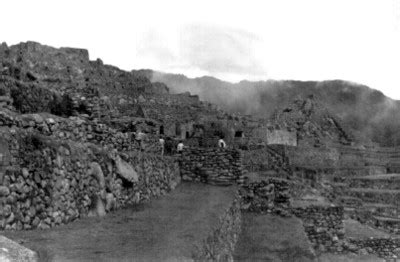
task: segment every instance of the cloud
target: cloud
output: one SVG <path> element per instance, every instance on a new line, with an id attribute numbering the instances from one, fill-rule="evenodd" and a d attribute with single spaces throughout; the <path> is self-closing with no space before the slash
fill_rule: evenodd
<path id="1" fill-rule="evenodd" d="M 137 54 L 146 60 L 145 65 L 151 67 L 152 63 L 154 69 L 170 72 L 176 72 L 188 74 L 195 71 L 195 74 L 206 74 L 224 78 L 224 79 L 237 81 L 246 78 L 266 78 L 266 71 L 258 54 L 262 49 L 263 41 L 256 35 L 242 30 L 220 26 L 202 25 L 192 25 L 181 26 L 179 31 L 176 28 L 150 29 L 145 33 L 137 47 Z"/>
<path id="2" fill-rule="evenodd" d="M 191 25 L 184 28 L 181 33 L 180 39 L 181 55 L 185 63 L 192 65 L 211 74 L 265 74 L 265 70 L 260 62 L 257 58 L 256 52 L 261 41 L 257 36 L 247 32 L 231 28 L 199 25 Z"/>
<path id="3" fill-rule="evenodd" d="M 144 58 L 149 62 L 146 62 L 152 64 L 154 63 L 159 64 L 170 65 L 175 63 L 178 59 L 175 54 L 170 41 L 158 30 L 154 29 L 150 29 L 143 34 L 142 38 L 138 42 L 136 47 L 136 51 L 139 56 Z"/>

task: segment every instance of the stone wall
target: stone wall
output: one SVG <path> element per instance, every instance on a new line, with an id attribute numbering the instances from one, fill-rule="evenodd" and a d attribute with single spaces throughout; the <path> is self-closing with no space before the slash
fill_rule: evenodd
<path id="1" fill-rule="evenodd" d="M 375 254 L 382 258 L 388 259 L 388 261 L 397 261 L 397 259 L 400 255 L 400 239 L 392 238 L 371 238 L 367 239 L 348 239 L 349 245 L 347 246 L 349 251 L 354 252 L 360 254 Z"/>
<path id="2" fill-rule="evenodd" d="M 134 140 L 134 136 L 132 132 L 122 132 L 117 129 L 101 123 L 94 121 L 77 117 L 63 118 L 46 113 L 36 114 L 29 114 L 17 115 L 10 112 L 0 111 L 0 126 L 2 125 L 12 127 L 16 127 L 27 130 L 35 130 L 44 135 L 52 137 L 63 141 L 70 140 L 83 143 L 89 142 L 97 144 L 108 148 L 112 148 L 121 151 L 140 150 L 139 144 Z M 148 153 L 155 153 L 160 154 L 161 150 L 158 136 L 152 134 L 148 134 L 143 141 L 143 150 Z"/>
<path id="3" fill-rule="evenodd" d="M 291 198 L 290 191 L 290 182 L 283 179 L 273 178 L 263 179 L 262 181 L 254 182 L 247 184 L 243 185 L 240 190 L 242 205 L 243 210 L 246 210 L 251 212 L 268 213 L 273 213 L 285 216 L 289 216 L 290 198 Z"/>
<path id="4" fill-rule="evenodd" d="M 241 229 L 242 216 L 240 209 L 240 201 L 238 196 L 231 205 L 226 211 L 224 215 L 219 218 L 220 223 L 216 225 L 214 230 L 204 242 L 204 245 L 200 247 L 194 257 L 195 261 L 233 261 L 233 255 L 236 243 L 238 239 Z"/>
<path id="5" fill-rule="evenodd" d="M 181 161 L 181 172 L 183 180 L 192 181 L 199 181 L 211 184 L 222 185 L 229 185 L 242 180 L 243 171 L 242 164 L 242 156 L 240 151 L 233 149 L 205 148 L 185 148 L 182 154 Z"/>
<path id="6" fill-rule="evenodd" d="M 284 130 L 273 130 L 267 132 L 267 144 L 276 144 L 293 146 L 297 146 L 297 133 Z"/>
<path id="7" fill-rule="evenodd" d="M 339 159 L 340 154 L 336 149 L 330 148 L 303 147 L 297 147 L 287 146 L 286 151 L 289 162 L 291 166 L 309 167 L 320 168 L 328 168 L 337 167 Z"/>
<path id="8" fill-rule="evenodd" d="M 34 133 L 24 131 L 14 133 L 9 142 L 10 151 L 17 162 L 6 169 L 0 188 L 0 229 L 11 229 L 16 230 L 38 228 L 47 228 L 62 224 L 68 223 L 80 217 L 91 215 L 103 215 L 113 209 L 148 200 L 153 197 L 158 197 L 173 189 L 180 181 L 178 164 L 171 158 L 139 153 L 129 155 L 119 153 L 115 150 L 107 151 L 92 144 L 78 144 L 71 141 L 60 142 Z"/>
<path id="9" fill-rule="evenodd" d="M 278 146 L 262 146 L 255 148 L 250 148 L 247 150 L 242 150 L 243 154 L 243 164 L 246 169 L 251 172 L 260 171 L 273 170 L 282 172 L 287 172 L 289 169 L 289 164 L 285 155 L 282 148 Z"/>
<path id="10" fill-rule="evenodd" d="M 321 252 L 343 252 L 342 242 L 344 235 L 344 231 L 343 218 L 344 214 L 343 207 L 319 206 L 308 206 L 304 207 L 293 208 L 292 212 L 297 216 L 303 220 L 304 228 L 314 248 L 315 249 Z"/>

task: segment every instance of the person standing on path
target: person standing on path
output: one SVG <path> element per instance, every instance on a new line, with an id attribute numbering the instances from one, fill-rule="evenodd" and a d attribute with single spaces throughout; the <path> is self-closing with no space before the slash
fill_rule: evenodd
<path id="1" fill-rule="evenodd" d="M 160 142 L 161 150 L 161 156 L 165 155 L 164 154 L 165 141 L 161 135 L 159 141 Z"/>
<path id="2" fill-rule="evenodd" d="M 221 148 L 225 148 L 226 147 L 226 143 L 225 142 L 222 138 L 222 136 L 218 141 L 218 147 Z"/>
<path id="3" fill-rule="evenodd" d="M 182 153 L 184 146 L 183 142 L 181 141 L 180 140 L 177 146 L 177 151 L 179 154 L 183 154 Z"/>
<path id="4" fill-rule="evenodd" d="M 141 131 L 139 128 L 135 134 L 135 139 L 137 142 L 139 146 L 140 151 L 143 152 L 144 150 L 144 146 L 143 141 L 145 134 L 141 132 Z"/>

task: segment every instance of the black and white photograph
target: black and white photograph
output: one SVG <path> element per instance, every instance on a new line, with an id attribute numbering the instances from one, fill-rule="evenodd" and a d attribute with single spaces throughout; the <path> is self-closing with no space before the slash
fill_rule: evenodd
<path id="1" fill-rule="evenodd" d="M 121 0 L 0 0 L 0 262 L 214 262 L 400 262 L 400 0 Z"/>

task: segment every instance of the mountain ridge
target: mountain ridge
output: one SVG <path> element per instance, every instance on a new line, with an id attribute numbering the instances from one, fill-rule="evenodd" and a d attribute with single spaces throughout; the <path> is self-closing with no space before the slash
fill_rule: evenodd
<path id="1" fill-rule="evenodd" d="M 270 118 L 274 110 L 288 104 L 296 98 L 305 98 L 312 95 L 322 102 L 359 136 L 380 144 L 384 146 L 400 146 L 400 135 L 397 131 L 400 127 L 400 101 L 387 97 L 380 91 L 369 87 L 365 85 L 343 80 L 308 81 L 290 80 L 276 80 L 254 81 L 243 80 L 236 83 L 232 83 L 210 76 L 190 78 L 182 74 L 172 74 L 154 71 L 148 70 L 134 70 L 135 73 L 144 75 L 153 82 L 164 82 L 170 89 L 171 93 L 180 93 L 188 91 L 199 96 L 203 100 L 213 103 L 230 112 L 237 112 Z"/>

